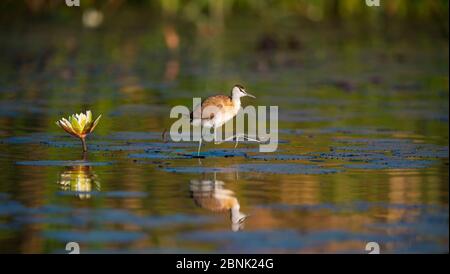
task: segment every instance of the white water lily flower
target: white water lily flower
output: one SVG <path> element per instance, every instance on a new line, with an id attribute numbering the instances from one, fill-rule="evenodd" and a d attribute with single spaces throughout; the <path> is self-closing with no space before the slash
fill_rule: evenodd
<path id="1" fill-rule="evenodd" d="M 87 147 L 85 141 L 86 136 L 94 130 L 98 123 L 101 117 L 101 115 L 96 118 L 95 121 L 92 118 L 92 114 L 89 109 L 86 113 L 74 114 L 67 118 L 69 119 L 63 118 L 56 122 L 57 125 L 63 129 L 68 133 L 76 137 L 81 139 L 83 147 L 83 151 L 87 151 Z"/>

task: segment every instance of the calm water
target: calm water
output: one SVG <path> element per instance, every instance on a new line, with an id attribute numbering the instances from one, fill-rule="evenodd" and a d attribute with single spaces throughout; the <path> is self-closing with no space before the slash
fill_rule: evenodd
<path id="1" fill-rule="evenodd" d="M 385 253 L 448 252 L 448 176 L 448 98 L 448 42 L 425 31 L 410 34 L 406 31 L 365 30 L 301 27 L 292 22 L 280 26 L 276 35 L 264 32 L 254 25 L 231 26 L 223 31 L 190 27 L 178 27 L 179 33 L 170 31 L 171 26 L 104 28 L 92 31 L 73 26 L 39 25 L 0 31 L 0 162 L 0 253 L 62 253 L 68 241 L 80 242 L 81 252 L 118 252 L 161 253 L 186 252 L 365 253 L 366 242 L 376 241 Z M 257 99 L 244 98 L 244 105 L 279 105 L 279 150 L 271 154 L 259 153 L 255 144 L 240 144 L 235 151 L 232 144 L 203 146 L 204 159 L 192 159 L 189 155 L 196 150 L 197 143 L 161 143 L 160 133 L 171 124 L 169 113 L 171 107 L 179 104 L 192 105 L 192 96 L 205 96 L 228 91 L 236 82 L 244 85 Z M 94 134 L 87 139 L 90 150 L 87 161 L 83 162 L 79 142 L 63 133 L 55 124 L 56 119 L 87 109 L 104 116 Z M 164 43 L 164 29 L 167 37 L 177 37 L 181 43 L 170 51 Z"/>

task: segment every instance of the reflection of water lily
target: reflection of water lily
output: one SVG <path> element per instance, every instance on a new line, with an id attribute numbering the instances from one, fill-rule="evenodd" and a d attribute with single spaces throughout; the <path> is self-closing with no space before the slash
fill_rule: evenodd
<path id="1" fill-rule="evenodd" d="M 75 166 L 61 173 L 58 183 L 63 191 L 71 191 L 78 192 L 77 195 L 80 199 L 90 199 L 90 192 L 93 191 L 93 188 L 98 191 L 100 190 L 100 184 L 95 173 L 93 173 L 90 167 L 86 166 Z"/>
<path id="2" fill-rule="evenodd" d="M 63 118 L 55 123 L 63 129 L 68 133 L 76 137 L 80 138 L 83 147 L 83 151 L 86 152 L 87 148 L 85 140 L 86 136 L 94 130 L 98 123 L 101 117 L 101 115 L 94 121 L 92 118 L 92 114 L 89 109 L 86 113 L 74 114 L 67 119 Z"/>

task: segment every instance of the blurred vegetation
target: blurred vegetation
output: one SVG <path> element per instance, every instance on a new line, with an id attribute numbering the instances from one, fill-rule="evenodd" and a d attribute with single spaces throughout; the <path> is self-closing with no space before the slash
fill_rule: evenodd
<path id="1" fill-rule="evenodd" d="M 381 0 L 381 7 L 367 7 L 364 0 L 231 0 L 148 0 L 81 0 L 81 7 L 65 8 L 65 0 L 5 0 L 0 2 L 0 21 L 3 26 L 25 19 L 32 20 L 68 21 L 79 16 L 79 9 L 83 10 L 94 8 L 101 10 L 107 17 L 115 13 L 131 10 L 138 11 L 146 15 L 145 18 L 156 18 L 167 17 L 191 21 L 210 19 L 225 23 L 231 21 L 234 15 L 247 15 L 257 19 L 270 19 L 276 17 L 296 17 L 314 22 L 347 20 L 351 19 L 378 22 L 394 19 L 406 22 L 411 25 L 427 23 L 436 25 L 444 34 L 448 34 L 448 22 L 449 2 L 445 0 Z"/>

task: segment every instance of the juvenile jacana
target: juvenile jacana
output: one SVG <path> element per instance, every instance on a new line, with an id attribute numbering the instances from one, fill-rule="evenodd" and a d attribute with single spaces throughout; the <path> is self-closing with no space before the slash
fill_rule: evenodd
<path id="1" fill-rule="evenodd" d="M 207 128 L 214 128 L 214 132 L 218 128 L 236 116 L 241 106 L 241 98 L 246 96 L 256 98 L 256 97 L 246 92 L 244 87 L 236 84 L 232 89 L 230 96 L 222 95 L 217 95 L 206 98 L 201 105 L 195 108 L 190 114 L 190 121 L 193 126 L 199 126 Z M 236 146 L 240 136 L 248 140 L 259 142 L 258 140 L 252 139 L 244 135 L 231 137 L 236 137 Z M 202 142 L 202 138 L 200 136 L 198 151 L 197 155 L 199 156 Z"/>

